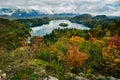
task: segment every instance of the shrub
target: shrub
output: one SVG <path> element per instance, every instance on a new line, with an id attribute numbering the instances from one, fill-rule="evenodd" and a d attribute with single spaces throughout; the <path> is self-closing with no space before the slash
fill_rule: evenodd
<path id="1" fill-rule="evenodd" d="M 45 50 L 41 50 L 41 52 L 35 56 L 37 57 L 35 58 L 41 59 L 47 61 L 49 60 L 49 55 L 47 51 Z"/>
<path id="2" fill-rule="evenodd" d="M 27 68 L 22 70 L 21 70 L 17 72 L 14 76 L 14 77 L 11 78 L 11 80 L 26 80 L 30 77 L 29 76 L 32 72 L 33 71 L 29 68 Z"/>

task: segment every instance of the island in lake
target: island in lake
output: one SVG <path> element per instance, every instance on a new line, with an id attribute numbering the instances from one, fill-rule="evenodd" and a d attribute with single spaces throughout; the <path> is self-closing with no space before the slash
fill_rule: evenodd
<path id="1" fill-rule="evenodd" d="M 63 27 L 67 27 L 69 25 L 66 23 L 60 23 L 59 26 Z"/>

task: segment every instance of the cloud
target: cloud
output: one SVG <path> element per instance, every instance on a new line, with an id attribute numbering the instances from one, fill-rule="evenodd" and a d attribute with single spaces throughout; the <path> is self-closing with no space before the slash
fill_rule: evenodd
<path id="1" fill-rule="evenodd" d="M 16 0 L 0 0 L 0 7 L 5 7 L 16 8 L 29 9 L 33 9 L 37 10 L 41 12 L 49 13 L 53 14 L 51 13 L 78 13 L 82 14 L 85 13 L 89 13 L 94 15 L 99 14 L 115 15 L 116 15 L 120 16 L 120 4 L 117 3 L 120 3 L 120 0 L 103 0 L 105 1 L 101 0 L 18 0 L 20 1 Z"/>

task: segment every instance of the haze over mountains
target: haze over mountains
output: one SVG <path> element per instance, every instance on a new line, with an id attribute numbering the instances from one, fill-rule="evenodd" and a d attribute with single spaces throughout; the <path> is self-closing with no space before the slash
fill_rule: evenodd
<path id="1" fill-rule="evenodd" d="M 58 0 L 60 1 L 52 0 L 18 0 L 20 1 L 14 0 L 0 0 L 0 8 L 16 8 L 28 10 L 31 9 L 37 10 L 41 12 L 50 14 L 59 13 L 74 13 L 83 14 L 87 13 L 95 15 L 107 15 L 111 16 L 109 15 L 115 16 L 113 15 L 120 16 L 120 0 L 103 0 L 105 1 L 97 0 Z"/>
<path id="2" fill-rule="evenodd" d="M 26 9 L 12 8 L 0 8 L 0 17 L 6 18 L 10 17 L 15 18 L 32 18 L 45 17 L 72 17 L 77 16 L 82 14 L 78 13 L 80 14 L 76 13 L 55 13 L 53 12 L 52 14 L 38 11 L 39 10 L 30 9 Z M 110 18 L 120 18 L 120 16 L 115 16 L 117 15 L 113 16 L 107 16 Z M 94 16 L 96 15 L 90 14 L 93 16 Z M 96 17 L 100 17 L 102 16 L 98 16 Z"/>
<path id="3" fill-rule="evenodd" d="M 77 15 L 79 14 L 67 13 L 61 13 L 57 14 L 57 13 L 50 14 L 38 11 L 39 10 L 30 9 L 28 10 L 16 8 L 17 9 L 7 8 L 1 8 L 0 11 L 0 16 L 3 17 L 22 17 L 20 18 L 27 17 L 51 17 L 49 16 L 53 17 L 51 16 L 60 17 L 58 16 L 63 17 L 72 17 Z"/>

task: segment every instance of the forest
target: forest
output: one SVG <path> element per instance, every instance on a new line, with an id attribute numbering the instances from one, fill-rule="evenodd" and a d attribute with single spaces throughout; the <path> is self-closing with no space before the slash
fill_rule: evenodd
<path id="1" fill-rule="evenodd" d="M 37 19 L 29 19 L 25 20 L 20 19 L 16 20 L 0 19 L 0 72 L 0 76 L 3 72 L 7 75 L 7 79 L 10 80 L 45 80 L 51 77 L 52 76 L 57 79 L 54 80 L 108 80 L 119 79 L 120 77 L 120 23 L 120 19 L 109 19 L 105 16 L 100 16 L 92 17 L 87 14 L 83 14 L 85 15 L 76 16 L 70 19 L 70 21 L 78 23 L 83 23 L 81 24 L 92 26 L 90 30 L 81 30 L 73 28 L 59 29 L 55 29 L 49 34 L 44 35 L 46 36 L 37 36 L 31 37 L 31 33 L 32 31 L 30 27 L 44 24 L 49 23 L 50 19 L 49 18 Z M 28 38 L 31 38 L 30 43 L 28 42 Z"/>
<path id="2" fill-rule="evenodd" d="M 39 26 L 43 25 L 44 24 L 48 24 L 51 20 L 51 18 L 45 17 L 43 18 L 39 18 L 27 19 L 18 19 L 14 20 L 22 24 L 30 27 Z"/>

